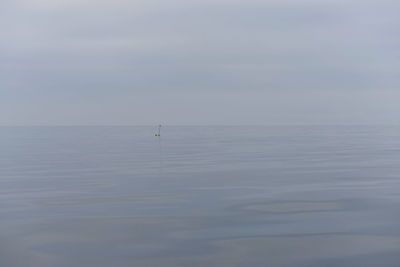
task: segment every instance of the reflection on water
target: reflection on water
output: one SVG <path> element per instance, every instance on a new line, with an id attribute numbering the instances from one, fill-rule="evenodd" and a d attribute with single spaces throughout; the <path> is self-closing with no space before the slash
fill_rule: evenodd
<path id="1" fill-rule="evenodd" d="M 238 266 L 333 266 L 400 266 L 400 214 L 398 210 L 400 202 L 400 127 L 346 126 L 301 127 L 273 126 L 267 127 L 165 127 L 161 138 L 154 138 L 154 127 L 0 127 L 0 266 L 36 267 L 57 266 Z"/>
<path id="2" fill-rule="evenodd" d="M 244 209 L 268 212 L 283 213 L 305 212 L 318 211 L 325 211 L 336 210 L 340 208 L 339 204 L 334 202 L 293 202 L 291 203 L 277 203 L 255 204 L 251 204 L 244 207 Z"/>

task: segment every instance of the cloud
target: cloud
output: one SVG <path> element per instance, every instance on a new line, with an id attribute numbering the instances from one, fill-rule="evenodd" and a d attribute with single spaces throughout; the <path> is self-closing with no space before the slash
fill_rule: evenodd
<path id="1" fill-rule="evenodd" d="M 118 101 L 113 95 L 127 95 L 132 97 L 150 92 L 160 95 L 187 93 L 204 94 L 202 105 L 207 105 L 206 99 L 217 98 L 217 92 L 222 94 L 239 93 L 250 107 L 255 93 L 261 98 L 275 96 L 282 93 L 295 100 L 298 92 L 307 95 L 306 99 L 290 104 L 306 111 L 310 105 L 321 108 L 317 92 L 337 91 L 344 98 L 350 95 L 347 91 L 358 92 L 357 98 L 363 98 L 371 91 L 393 90 L 399 86 L 397 78 L 399 66 L 396 48 L 400 40 L 398 32 L 400 22 L 395 11 L 400 5 L 394 1 L 322 1 L 309 0 L 295 1 L 229 0 L 180 1 L 176 0 L 158 1 L 154 0 L 142 1 L 98 1 L 88 0 L 76 1 L 19 0 L 2 2 L 0 53 L 1 88 L 3 97 L 18 94 L 22 100 L 26 91 L 52 92 L 41 96 L 48 101 L 64 102 L 60 96 L 68 94 L 90 96 L 94 100 L 108 93 L 110 109 L 117 109 Z M 37 104 L 34 97 L 28 107 Z M 309 115 L 305 112 L 303 117 L 306 122 Z M 82 102 L 78 109 L 86 109 Z M 338 110 L 343 104 L 336 102 Z M 110 117 L 105 123 L 114 121 Z"/>

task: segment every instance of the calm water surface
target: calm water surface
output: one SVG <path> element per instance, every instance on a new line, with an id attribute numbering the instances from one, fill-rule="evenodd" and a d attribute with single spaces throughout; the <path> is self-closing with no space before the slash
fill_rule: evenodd
<path id="1" fill-rule="evenodd" d="M 279 266 L 291 267 L 320 266 L 329 267 L 400 266 L 400 127 L 374 126 L 305 126 L 299 127 L 273 126 L 267 127 L 164 127 L 160 138 L 154 136 L 156 127 L 0 127 L 0 266 L 33 267 L 70 267 L 135 266 L 139 267 L 206 266 L 216 267 Z"/>

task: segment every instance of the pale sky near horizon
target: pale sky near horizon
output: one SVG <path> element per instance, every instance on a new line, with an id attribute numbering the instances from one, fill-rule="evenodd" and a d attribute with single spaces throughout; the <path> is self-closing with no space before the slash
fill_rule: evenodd
<path id="1" fill-rule="evenodd" d="M 400 2 L 388 0 L 338 0 L 82 0 L 0 0 L 0 125 L 95 125 L 218 124 L 385 124 L 400 123 L 400 74 Z"/>

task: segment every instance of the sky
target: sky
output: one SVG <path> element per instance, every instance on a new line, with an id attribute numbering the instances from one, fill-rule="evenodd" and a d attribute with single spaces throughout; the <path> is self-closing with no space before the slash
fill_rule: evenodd
<path id="1" fill-rule="evenodd" d="M 400 1 L 387 0 L 125 0 L 0 0 L 0 125 L 156 125 L 160 123 L 170 125 L 248 125 L 295 124 L 400 124 L 400 72 Z"/>

